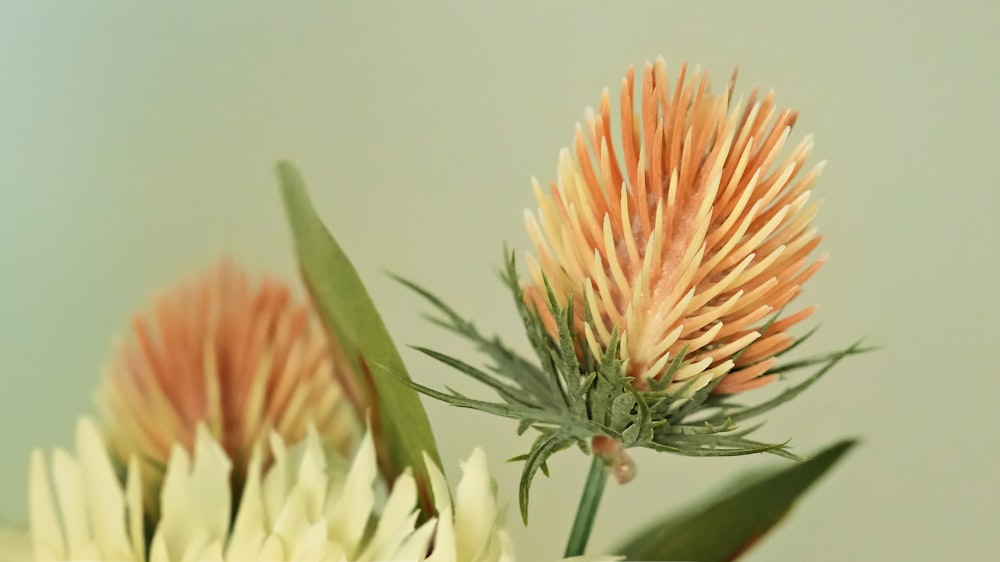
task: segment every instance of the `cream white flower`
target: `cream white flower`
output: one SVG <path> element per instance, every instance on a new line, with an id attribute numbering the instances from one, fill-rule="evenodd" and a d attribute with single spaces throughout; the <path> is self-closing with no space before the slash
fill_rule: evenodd
<path id="1" fill-rule="evenodd" d="M 485 453 L 477 448 L 463 465 L 463 475 L 453 500 L 443 474 L 426 458 L 439 516 L 418 526 L 417 481 L 407 472 L 399 477 L 383 503 L 376 500 L 377 463 L 371 434 L 366 435 L 350 465 L 332 456 L 328 458 L 317 434 L 311 431 L 303 443 L 290 448 L 275 434 L 269 441 L 274 464 L 265 469 L 259 449 L 252 457 L 234 521 L 230 524 L 232 509 L 229 481 L 232 464 L 221 446 L 204 427 L 198 429 L 192 456 L 181 444 L 173 447 L 161 492 L 161 517 L 148 545 L 143 511 L 141 471 L 134 457 L 126 468 L 123 487 L 95 423 L 83 418 L 76 429 L 76 457 L 57 449 L 49 464 L 37 450 L 31 458 L 30 515 L 35 561 L 141 561 L 162 562 L 403 560 L 499 562 L 515 559 L 510 539 L 501 526 L 502 511 L 497 507 L 495 486 L 488 473 Z"/>
<path id="2" fill-rule="evenodd" d="M 0 562 L 23 562 L 31 559 L 31 546 L 30 535 L 26 528 L 19 526 L 14 527 L 0 527 Z"/>

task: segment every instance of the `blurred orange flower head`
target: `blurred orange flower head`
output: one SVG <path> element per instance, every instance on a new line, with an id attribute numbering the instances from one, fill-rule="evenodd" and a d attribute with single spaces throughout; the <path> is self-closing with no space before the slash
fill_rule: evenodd
<path id="1" fill-rule="evenodd" d="M 175 442 L 192 451 L 199 422 L 205 425 L 233 462 L 235 482 L 241 482 L 254 450 L 261 444 L 264 452 L 271 430 L 290 443 L 304 439 L 311 424 L 323 441 L 347 454 L 359 428 L 357 415 L 339 379 L 351 377 L 350 368 L 337 347 L 318 324 L 308 303 L 295 301 L 287 285 L 267 276 L 255 284 L 237 265 L 225 261 L 212 270 L 157 297 L 150 311 L 135 316 L 128 337 L 118 344 L 97 395 L 104 418 L 110 450 L 122 461 L 136 455 L 143 464 L 144 473 L 162 473 Z"/>

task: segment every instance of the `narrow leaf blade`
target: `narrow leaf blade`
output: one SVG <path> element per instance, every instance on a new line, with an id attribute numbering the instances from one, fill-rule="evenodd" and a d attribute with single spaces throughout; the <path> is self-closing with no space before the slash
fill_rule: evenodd
<path id="1" fill-rule="evenodd" d="M 706 562 L 735 560 L 781 521 L 801 496 L 827 472 L 857 443 L 853 440 L 844 440 L 829 447 L 807 460 L 773 472 L 768 475 L 724 493 L 718 498 L 701 506 L 667 518 L 642 531 L 616 551 L 625 555 L 628 560 L 697 560 Z"/>
<path id="2" fill-rule="evenodd" d="M 416 391 L 404 382 L 410 379 L 397 349 L 353 265 L 318 216 L 307 194 L 304 182 L 299 173 L 290 163 L 280 162 L 277 167 L 282 193 L 303 279 L 327 328 L 333 332 L 356 368 L 359 376 L 370 377 L 373 404 L 372 421 L 383 444 L 381 466 L 390 482 L 410 466 L 421 483 L 422 500 L 427 514 L 433 504 L 422 454 L 426 452 L 440 466 L 440 458 L 427 415 Z"/>

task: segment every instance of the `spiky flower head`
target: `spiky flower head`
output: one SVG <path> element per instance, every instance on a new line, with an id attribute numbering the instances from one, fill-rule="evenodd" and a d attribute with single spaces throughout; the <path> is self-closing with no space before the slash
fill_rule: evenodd
<path id="1" fill-rule="evenodd" d="M 148 495 L 152 497 L 175 443 L 192 452 L 196 439 L 196 427 L 205 426 L 233 464 L 233 485 L 238 488 L 244 477 L 252 454 L 273 431 L 290 442 L 305 438 L 307 427 L 314 426 L 324 441 L 346 452 L 360 426 L 352 405 L 361 408 L 348 366 L 337 346 L 315 320 L 310 303 L 296 300 L 287 284 L 267 276 L 256 283 L 234 263 L 226 261 L 206 273 L 157 297 L 150 311 L 134 316 L 129 336 L 117 346 L 97 394 L 110 450 L 123 462 L 135 455 L 142 467 Z"/>
<path id="2" fill-rule="evenodd" d="M 672 82 L 662 59 L 646 65 L 637 93 L 632 69 L 623 80 L 618 108 L 620 143 L 615 140 L 611 98 L 605 89 L 597 115 L 589 110 L 585 125 L 577 127 L 574 150 L 561 151 L 558 180 L 547 193 L 535 182 L 539 211 L 525 218 L 538 258 L 528 257 L 532 283 L 524 289 L 551 334 L 559 332 L 549 306 L 547 285 L 561 307 L 573 302 L 573 328 L 586 339 L 583 351 L 600 358 L 614 344 L 635 387 L 645 390 L 651 381 L 668 384 L 667 391 L 691 394 L 716 381 L 715 393 L 733 393 L 763 386 L 777 377 L 768 373 L 777 355 L 795 342 L 786 330 L 812 314 L 809 307 L 775 319 L 772 315 L 789 304 L 824 260 L 809 260 L 820 239 L 812 225 L 818 206 L 809 203 L 812 187 L 824 164 L 805 169 L 814 141 L 808 136 L 783 155 L 797 112 L 776 106 L 773 91 L 759 99 L 755 90 L 746 102 L 733 100 L 733 81 L 719 94 L 712 93 L 706 74 L 683 67 Z"/>
<path id="3" fill-rule="evenodd" d="M 523 459 L 519 506 L 526 519 L 530 484 L 552 454 L 574 445 L 601 458 L 621 483 L 633 478 L 637 470 L 626 449 L 639 447 L 692 456 L 730 456 L 766 452 L 797 459 L 784 443 L 769 443 L 748 438 L 761 424 L 741 425 L 796 397 L 846 356 L 867 351 L 859 342 L 839 351 L 777 362 L 814 331 L 794 339 L 787 331 L 812 313 L 813 308 L 784 312 L 824 260 L 810 257 L 821 240 L 812 224 L 818 208 L 807 202 L 823 164 L 805 168 L 814 143 L 810 137 L 785 150 L 797 113 L 776 107 L 773 91 L 760 98 L 755 90 L 745 102 L 733 100 L 735 76 L 721 94 L 711 92 L 706 74 L 682 66 L 676 79 L 669 81 L 664 61 L 646 65 L 638 87 L 631 69 L 622 82 L 618 125 L 613 120 L 610 96 L 605 90 L 598 113 L 589 110 L 585 125 L 577 128 L 575 149 L 561 152 L 558 179 L 547 193 L 534 181 L 539 214 L 526 213 L 527 227 L 538 257 L 529 255 L 530 280 L 524 282 L 510 253 L 503 274 L 523 323 L 535 358 L 524 357 L 496 337 L 483 332 L 433 294 L 409 282 L 440 314 L 434 321 L 474 343 L 491 360 L 484 369 L 430 349 L 417 349 L 491 387 L 501 399 L 492 402 L 412 383 L 420 392 L 451 404 L 517 420 L 519 434 L 533 428 L 540 433 Z M 756 404 L 735 403 L 730 396 L 815 365 L 819 367 L 811 376 Z"/>

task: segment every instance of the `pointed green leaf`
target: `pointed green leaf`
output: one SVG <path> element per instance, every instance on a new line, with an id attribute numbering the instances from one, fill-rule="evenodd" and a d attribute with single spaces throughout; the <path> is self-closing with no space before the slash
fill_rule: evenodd
<path id="1" fill-rule="evenodd" d="M 527 526 L 530 489 L 533 480 L 538 470 L 542 470 L 544 474 L 548 477 L 547 459 L 553 454 L 568 447 L 572 441 L 567 436 L 554 432 L 547 435 L 540 435 L 525 458 L 525 464 L 522 471 L 519 487 L 519 505 L 523 522 Z"/>
<path id="2" fill-rule="evenodd" d="M 313 207 L 300 174 L 290 163 L 280 162 L 277 170 L 303 279 L 327 328 L 335 334 L 360 376 L 366 378 L 375 403 L 371 421 L 381 441 L 380 463 L 390 482 L 407 467 L 411 467 L 419 480 L 425 513 L 429 513 L 433 504 L 422 455 L 425 451 L 440 466 L 440 460 L 427 415 L 416 391 L 404 382 L 410 380 L 401 358 L 377 310 L 355 269 L 341 248 L 324 225 Z"/>
<path id="3" fill-rule="evenodd" d="M 666 519 L 644 530 L 614 552 L 623 553 L 630 560 L 663 561 L 668 560 L 694 560 L 709 562 L 734 560 L 745 552 L 784 518 L 799 497 L 803 494 L 857 443 L 852 440 L 845 440 L 825 449 L 810 459 L 776 471 L 723 494 L 720 498 Z"/>
<path id="4" fill-rule="evenodd" d="M 517 387 L 504 382 L 500 378 L 484 372 L 462 361 L 442 353 L 418 346 L 411 346 L 412 348 L 453 368 L 492 388 L 507 402 L 513 404 L 518 404 L 535 407 L 539 407 L 529 394 Z"/>

